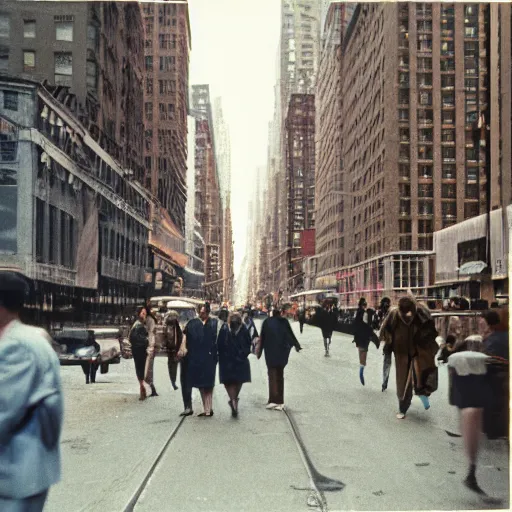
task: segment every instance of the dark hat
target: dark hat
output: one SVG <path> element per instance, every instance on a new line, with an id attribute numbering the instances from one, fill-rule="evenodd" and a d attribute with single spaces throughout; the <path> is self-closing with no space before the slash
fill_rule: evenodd
<path id="1" fill-rule="evenodd" d="M 23 307 L 25 301 L 29 292 L 29 287 L 27 281 L 19 275 L 13 272 L 0 272 L 0 306 L 1 306 L 10 311 L 20 311 Z"/>

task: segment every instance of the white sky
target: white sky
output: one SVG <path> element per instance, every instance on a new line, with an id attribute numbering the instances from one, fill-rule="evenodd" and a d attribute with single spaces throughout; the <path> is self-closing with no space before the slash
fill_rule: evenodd
<path id="1" fill-rule="evenodd" d="M 211 99 L 221 96 L 225 120 L 229 127 L 231 139 L 232 183 L 232 193 L 231 202 L 235 245 L 234 266 L 237 277 L 246 250 L 247 208 L 254 189 L 253 181 L 258 167 L 267 164 L 268 124 L 273 115 L 275 74 L 280 25 L 280 0 L 189 0 L 189 6 L 192 40 L 192 50 L 190 58 L 190 84 L 209 84 Z"/>

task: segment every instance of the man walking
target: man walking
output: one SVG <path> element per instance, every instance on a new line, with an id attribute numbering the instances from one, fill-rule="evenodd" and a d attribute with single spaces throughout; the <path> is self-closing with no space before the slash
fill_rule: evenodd
<path id="1" fill-rule="evenodd" d="M 385 342 L 384 351 L 393 351 L 395 358 L 397 393 L 399 404 L 398 419 L 404 419 L 412 401 L 413 391 L 419 396 L 425 409 L 430 409 L 429 395 L 438 389 L 438 374 L 435 362 L 435 357 L 438 351 L 438 345 L 435 340 L 438 334 L 433 320 L 428 309 L 415 301 L 412 297 L 407 296 L 400 299 L 397 308 L 391 310 L 384 320 L 380 333 L 380 339 Z"/>
<path id="2" fill-rule="evenodd" d="M 0 511 L 5 512 L 39 512 L 43 510 L 50 486 L 58 482 L 61 475 L 60 449 L 59 442 L 63 419 L 63 403 L 59 361 L 45 333 L 40 329 L 25 325 L 18 319 L 28 290 L 26 282 L 14 273 L 0 273 L 0 280 Z"/>
<path id="3" fill-rule="evenodd" d="M 287 366 L 290 352 L 293 346 L 298 352 L 302 349 L 291 328 L 288 319 L 281 316 L 284 309 L 274 309 L 272 317 L 265 320 L 262 326 L 259 351 L 257 355 L 259 359 L 263 350 L 265 353 L 265 359 L 268 371 L 269 385 L 269 399 L 266 408 L 280 411 L 284 410 L 284 368 Z"/>

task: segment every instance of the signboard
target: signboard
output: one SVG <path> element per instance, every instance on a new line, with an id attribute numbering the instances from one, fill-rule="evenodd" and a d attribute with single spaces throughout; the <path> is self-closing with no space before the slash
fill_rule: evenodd
<path id="1" fill-rule="evenodd" d="M 458 266 L 462 267 L 464 264 L 474 262 L 485 262 L 487 258 L 486 257 L 487 250 L 486 245 L 486 236 L 480 238 L 461 242 L 457 244 L 458 254 Z"/>
<path id="2" fill-rule="evenodd" d="M 307 230 L 303 230 L 300 237 L 301 253 L 302 257 L 307 257 L 315 255 L 315 229 L 311 229 Z"/>

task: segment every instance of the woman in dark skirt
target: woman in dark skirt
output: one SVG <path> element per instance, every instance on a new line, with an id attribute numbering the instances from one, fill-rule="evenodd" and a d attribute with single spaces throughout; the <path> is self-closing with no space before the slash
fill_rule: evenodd
<path id="1" fill-rule="evenodd" d="M 238 409 L 239 395 L 243 384 L 247 382 L 251 382 L 251 375 L 248 357 L 251 351 L 251 338 L 248 330 L 242 323 L 242 316 L 238 313 L 234 313 L 230 316 L 228 324 L 224 324 L 220 331 L 218 341 L 219 367 L 219 377 L 220 383 L 224 385 L 230 399 L 228 402 L 231 408 L 233 417 L 238 416 Z"/>
<path id="2" fill-rule="evenodd" d="M 143 306 L 137 309 L 138 318 L 132 327 L 129 334 L 129 340 L 134 361 L 136 373 L 140 387 L 140 395 L 139 400 L 146 400 L 146 390 L 144 385 L 145 371 L 148 343 L 148 332 L 145 325 L 146 315 L 146 310 Z"/>
<path id="3" fill-rule="evenodd" d="M 452 354 L 448 358 L 450 381 L 450 391 L 449 396 L 450 404 L 459 408 L 461 420 L 461 431 L 469 464 L 469 471 L 464 483 L 468 488 L 480 494 L 485 494 L 479 486 L 476 477 L 476 467 L 480 438 L 482 433 L 484 408 L 490 396 L 489 384 L 487 374 L 487 365 L 490 359 L 487 355 L 483 353 L 484 347 L 479 336 L 470 336 L 466 340 L 456 343 Z"/>

